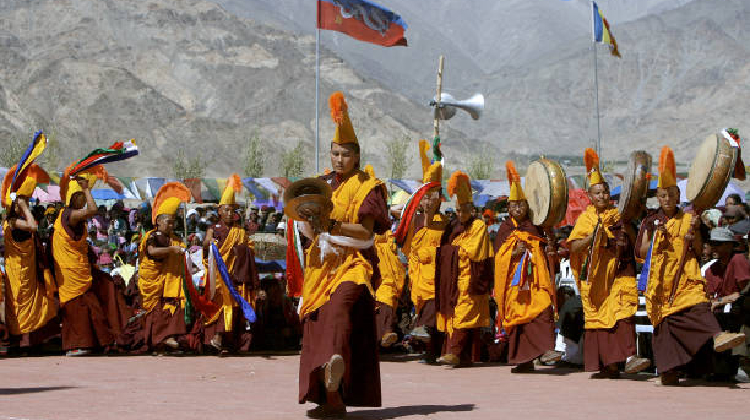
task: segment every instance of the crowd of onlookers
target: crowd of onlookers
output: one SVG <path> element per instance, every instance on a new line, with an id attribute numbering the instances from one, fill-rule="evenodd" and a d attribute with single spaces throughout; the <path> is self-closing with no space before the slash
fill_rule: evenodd
<path id="1" fill-rule="evenodd" d="M 99 206 L 98 213 L 88 224 L 88 239 L 95 254 L 97 265 L 104 271 L 121 276 L 128 285 L 135 276 L 141 235 L 153 228 L 150 203 L 143 203 L 134 208 L 127 208 L 121 201 L 109 207 Z M 750 229 L 750 207 L 736 194 L 726 199 L 724 207 L 707 210 L 702 215 L 702 232 L 705 238 L 700 262 L 705 272 L 711 264 L 728 252 L 746 259 L 748 254 L 748 233 Z M 571 230 L 570 225 L 555 229 L 562 269 L 557 273 L 560 341 L 568 344 L 565 361 L 576 363 L 581 360 L 575 349 L 580 342 L 583 331 L 583 316 L 581 303 L 570 270 L 563 269 L 569 256 L 566 239 Z M 744 299 L 748 293 L 746 283 L 730 285 L 719 284 L 708 280 L 707 293 L 712 302 L 716 316 L 723 328 L 732 332 L 741 330 L 750 323 L 750 299 Z M 201 250 L 207 229 L 219 220 L 217 210 L 209 204 L 179 210 L 176 220 L 175 232 L 185 239 L 188 250 L 195 253 L 193 272 L 196 286 L 202 287 Z M 235 222 L 243 226 L 249 236 L 261 233 L 285 236 L 286 217 L 274 207 L 239 207 L 235 213 Z M 289 312 L 295 312 L 294 300 L 285 295 L 284 271 L 279 268 L 261 275 L 263 287 L 269 289 L 271 297 L 262 303 L 266 310 L 289 318 Z M 408 351 L 419 350 L 419 343 L 408 340 L 412 317 L 407 278 L 398 311 L 401 342 L 396 351 Z M 32 213 L 38 222 L 40 239 L 49 241 L 50 231 L 62 206 L 58 204 L 32 206 Z M 485 331 L 486 348 L 485 355 L 486 360 L 502 361 L 505 336 L 501 327 Z M 493 240 L 499 225 L 507 215 L 496 201 L 491 208 L 476 208 L 475 217 L 483 219 Z M 734 376 L 738 366 L 748 367 L 750 359 L 743 355 L 722 355 L 723 360 L 713 360 L 725 379 Z M 735 241 L 732 247 L 717 245 L 708 240 L 708 231 L 719 226 L 727 227 L 733 233 Z M 284 341 L 283 348 L 296 348 L 298 344 L 293 337 Z M 456 217 L 452 209 L 447 208 L 443 211 L 449 218 Z M 400 253 L 401 261 L 406 265 L 406 258 Z M 398 222 L 394 217 L 393 226 Z"/>

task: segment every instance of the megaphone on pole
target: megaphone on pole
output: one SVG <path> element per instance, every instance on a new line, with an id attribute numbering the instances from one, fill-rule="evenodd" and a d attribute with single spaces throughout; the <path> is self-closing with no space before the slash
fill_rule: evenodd
<path id="1" fill-rule="evenodd" d="M 448 120 L 456 115 L 456 108 L 460 108 L 470 114 L 473 120 L 479 120 L 484 108 L 484 96 L 481 94 L 476 94 L 467 100 L 459 101 L 454 99 L 453 96 L 447 93 L 441 93 L 440 98 L 440 107 L 435 110 L 436 116 L 441 120 Z M 436 107 L 436 100 L 434 99 L 430 102 L 430 106 Z"/>

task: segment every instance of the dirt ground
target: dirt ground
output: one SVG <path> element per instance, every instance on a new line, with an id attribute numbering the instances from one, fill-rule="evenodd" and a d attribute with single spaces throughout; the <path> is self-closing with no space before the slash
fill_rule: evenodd
<path id="1" fill-rule="evenodd" d="M 298 356 L 206 357 L 103 357 L 81 358 L 49 357 L 0 359 L 0 420 L 95 419 L 137 420 L 156 419 L 303 419 L 311 404 L 297 405 Z M 483 365 L 462 369 L 423 365 L 408 356 L 385 359 L 381 364 L 383 408 L 352 408 L 348 417 L 354 419 L 577 419 L 581 420 L 610 419 L 748 419 L 747 401 L 750 397 L 750 384 L 721 385 L 692 382 L 673 388 L 661 387 L 653 376 L 641 374 L 618 380 L 590 379 L 587 373 L 563 368 L 539 368 L 537 373 L 511 375 L 509 366 Z"/>

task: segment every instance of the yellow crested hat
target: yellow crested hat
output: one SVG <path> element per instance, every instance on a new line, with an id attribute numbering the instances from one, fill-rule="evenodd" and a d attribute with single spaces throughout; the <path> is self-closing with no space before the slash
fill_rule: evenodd
<path id="1" fill-rule="evenodd" d="M 456 196 L 456 201 L 458 205 L 462 205 L 466 203 L 473 202 L 472 195 L 472 189 L 468 175 L 461 171 L 457 171 L 452 173 L 451 177 L 449 181 L 447 191 L 449 196 Z"/>
<path id="2" fill-rule="evenodd" d="M 22 175 L 23 179 L 18 181 L 20 185 L 15 192 L 15 196 L 31 197 L 38 183 L 49 183 L 50 179 L 48 174 L 42 168 L 35 164 L 31 164 Z M 2 197 L 2 207 L 10 207 L 13 201 L 13 197 L 11 193 L 11 185 L 17 166 L 16 164 L 8 170 L 3 180 L 0 197 Z"/>
<path id="3" fill-rule="evenodd" d="M 659 173 L 659 177 L 657 185 L 658 188 L 667 188 L 677 186 L 676 177 L 676 165 L 673 150 L 668 146 L 663 146 L 660 157 L 658 167 Z"/>
<path id="4" fill-rule="evenodd" d="M 218 205 L 235 205 L 235 194 L 241 191 L 241 180 L 238 174 L 234 173 L 228 180 L 228 181 Z"/>
<path id="5" fill-rule="evenodd" d="M 437 161 L 431 164 L 427 154 L 430 147 L 427 141 L 423 139 L 420 139 L 419 144 L 419 150 L 421 161 L 423 177 L 422 183 L 438 182 L 439 184 L 442 180 L 442 166 L 441 162 Z"/>
<path id="6" fill-rule="evenodd" d="M 584 155 L 584 159 L 586 166 L 587 171 L 588 187 L 589 187 L 606 182 L 600 171 L 599 162 L 599 157 L 597 153 L 592 148 L 587 148 Z"/>
<path id="7" fill-rule="evenodd" d="M 515 167 L 514 163 L 511 161 L 506 161 L 506 167 L 507 177 L 510 184 L 510 190 L 509 201 L 517 201 L 526 200 L 524 192 L 521 185 L 521 178 Z"/>
<path id="8" fill-rule="evenodd" d="M 368 174 L 371 178 L 376 178 L 374 169 L 372 165 L 368 164 L 364 167 L 364 172 Z"/>
<path id="9" fill-rule="evenodd" d="M 191 197 L 190 191 L 182 182 L 170 182 L 163 185 L 156 194 L 152 207 L 153 211 L 152 216 L 152 221 L 155 225 L 158 216 L 165 214 L 174 215 L 181 203 L 190 201 Z"/>
<path id="10" fill-rule="evenodd" d="M 76 164 L 75 162 L 65 170 L 60 180 L 60 196 L 66 206 L 69 206 L 71 197 L 77 192 L 83 191 L 79 184 L 75 179 L 71 179 L 70 172 L 71 168 Z M 93 189 L 95 183 L 99 180 L 106 182 L 109 177 L 108 173 L 102 165 L 98 165 L 78 173 L 74 176 L 84 178 L 88 181 L 89 188 Z"/>
<path id="11" fill-rule="evenodd" d="M 337 125 L 332 142 L 339 144 L 358 144 L 358 140 L 348 114 L 348 105 L 342 92 L 338 91 L 332 94 L 329 98 L 329 106 L 333 122 Z"/>

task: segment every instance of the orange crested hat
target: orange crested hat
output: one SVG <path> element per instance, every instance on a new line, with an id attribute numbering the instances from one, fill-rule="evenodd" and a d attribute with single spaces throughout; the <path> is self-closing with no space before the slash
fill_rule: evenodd
<path id="1" fill-rule="evenodd" d="M 524 192 L 521 185 L 521 178 L 515 167 L 514 163 L 511 161 L 507 161 L 506 166 L 507 178 L 510 184 L 510 188 L 509 201 L 515 201 L 526 200 Z"/>
<path id="2" fill-rule="evenodd" d="M 458 205 L 473 202 L 472 195 L 472 190 L 469 178 L 467 174 L 461 171 L 457 171 L 452 173 L 451 177 L 449 181 L 447 191 L 449 196 L 456 196 L 456 201 Z"/>
<path id="3" fill-rule="evenodd" d="M 584 156 L 584 160 L 586 165 L 588 184 L 589 187 L 606 182 L 600 171 L 599 162 L 599 157 L 597 152 L 590 148 L 586 148 Z"/>
<path id="4" fill-rule="evenodd" d="M 676 165 L 673 150 L 668 146 L 663 146 L 660 156 L 658 168 L 659 172 L 659 177 L 657 185 L 658 188 L 667 188 L 677 186 L 676 177 Z"/>
<path id="5" fill-rule="evenodd" d="M 31 197 L 37 184 L 49 183 L 50 179 L 48 174 L 42 168 L 35 164 L 31 164 L 22 175 L 22 179 L 16 181 L 16 185 L 19 185 L 15 192 L 11 192 L 11 184 L 18 165 L 15 165 L 9 169 L 4 178 L 2 184 L 2 188 L 0 192 L 0 197 L 2 197 L 2 207 L 10 207 L 16 196 Z"/>
<path id="6" fill-rule="evenodd" d="M 351 143 L 358 144 L 358 140 L 349 116 L 347 103 L 342 92 L 338 91 L 332 94 L 329 98 L 329 106 L 333 122 L 337 125 L 332 142 L 339 144 L 349 144 Z"/>
<path id="7" fill-rule="evenodd" d="M 175 214 L 181 203 L 190 201 L 191 197 L 191 192 L 182 182 L 170 182 L 163 185 L 158 191 L 154 199 L 152 207 L 153 211 L 152 216 L 152 222 L 156 225 L 156 220 L 159 215 L 167 214 L 171 215 Z"/>
<path id="8" fill-rule="evenodd" d="M 75 162 L 66 168 L 60 180 L 60 196 L 65 205 L 70 205 L 70 200 L 76 192 L 81 192 L 82 189 L 76 180 L 71 178 L 70 174 L 71 170 L 76 164 Z M 109 181 L 109 175 L 105 168 L 101 165 L 98 165 L 76 174 L 75 177 L 85 178 L 88 182 L 90 189 L 93 189 L 95 183 L 99 180 L 105 181 L 105 183 Z"/>
<path id="9" fill-rule="evenodd" d="M 239 174 L 235 173 L 227 180 L 227 184 L 224 190 L 221 198 L 218 205 L 235 205 L 235 194 L 241 191 L 242 183 Z"/>

